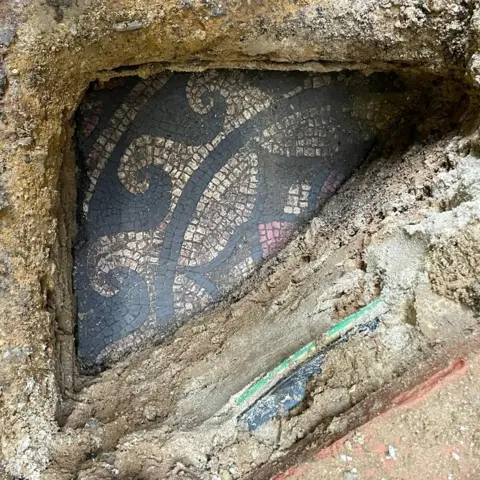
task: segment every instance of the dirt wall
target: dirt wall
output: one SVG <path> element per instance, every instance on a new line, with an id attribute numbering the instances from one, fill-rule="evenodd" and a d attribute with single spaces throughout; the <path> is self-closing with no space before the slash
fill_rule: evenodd
<path id="1" fill-rule="evenodd" d="M 74 232 L 73 115 L 85 89 L 92 80 L 137 73 L 143 76 L 164 69 L 192 70 L 216 67 L 328 70 L 358 69 L 364 72 L 397 69 L 461 78 L 472 87 L 468 94 L 474 98 L 478 72 L 477 36 L 479 31 L 477 2 L 440 0 L 429 1 L 244 1 L 132 1 L 8 0 L 0 5 L 0 355 L 0 398 L 1 464 L 8 478 L 73 478 L 81 471 L 80 478 L 162 478 L 182 463 L 208 475 L 217 475 L 231 459 L 252 450 L 257 457 L 237 461 L 242 476 L 272 459 L 278 449 L 260 446 L 247 436 L 242 447 L 226 423 L 222 428 L 226 435 L 213 438 L 212 428 L 200 427 L 237 389 L 303 343 L 316 329 L 371 299 L 381 290 L 399 309 L 390 316 L 393 329 L 386 329 L 385 345 L 391 345 L 392 334 L 404 340 L 413 336 L 411 359 L 422 359 L 429 344 L 421 329 L 424 313 L 411 326 L 412 306 L 423 300 L 417 288 L 447 303 L 439 313 L 468 309 L 458 317 L 469 325 L 478 303 L 478 192 L 475 186 L 477 137 L 461 131 L 462 140 L 449 138 L 415 148 L 400 158 L 387 158 L 353 179 L 338 198 L 285 255 L 281 266 L 267 265 L 262 283 L 245 299 L 181 329 L 169 345 L 150 348 L 96 378 L 80 378 L 75 372 L 70 246 Z M 383 377 L 387 381 L 409 369 L 396 363 Z M 312 416 L 307 432 L 330 414 Z M 406 254 L 412 261 L 407 275 L 400 274 Z M 298 437 L 297 433 L 284 441 L 284 454 Z M 201 455 L 184 447 L 198 441 Z M 89 462 L 104 451 L 102 466 Z M 270 355 L 264 358 L 266 345 L 277 345 Z M 218 465 L 206 465 L 204 458 L 218 458 Z M 368 382 L 364 394 L 377 388 Z M 117 448 L 118 460 L 108 453 Z M 225 388 L 217 389 L 220 377 Z"/>

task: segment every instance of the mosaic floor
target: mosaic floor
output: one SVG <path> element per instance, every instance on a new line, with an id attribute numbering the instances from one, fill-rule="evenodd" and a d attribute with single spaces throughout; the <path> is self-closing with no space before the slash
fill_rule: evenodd
<path id="1" fill-rule="evenodd" d="M 131 78 L 116 86 L 90 92 L 79 111 L 77 121 L 79 152 L 79 196 L 78 233 L 74 252 L 75 272 L 74 276 L 78 307 L 78 353 L 85 364 L 92 364 L 141 344 L 148 337 L 166 334 L 190 316 L 221 298 L 250 274 L 262 261 L 282 249 L 296 229 L 310 219 L 318 208 L 366 156 L 376 139 L 375 112 L 382 98 L 371 85 L 362 87 L 347 77 L 292 73 L 227 71 L 209 71 L 205 73 L 163 73 L 145 80 Z M 359 88 L 363 92 L 362 101 L 357 101 Z"/>

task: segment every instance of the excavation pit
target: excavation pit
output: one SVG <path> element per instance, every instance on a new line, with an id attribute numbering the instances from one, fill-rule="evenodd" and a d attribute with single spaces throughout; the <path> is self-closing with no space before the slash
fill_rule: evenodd
<path id="1" fill-rule="evenodd" d="M 75 285 L 78 312 L 77 335 L 79 358 L 85 366 L 106 364 L 129 352 L 165 337 L 189 318 L 224 299 L 262 264 L 283 248 L 295 232 L 303 228 L 376 146 L 377 152 L 393 147 L 392 137 L 402 148 L 431 109 L 431 92 L 410 85 L 397 74 L 374 74 L 367 76 L 351 72 L 324 74 L 293 72 L 214 70 L 198 73 L 162 73 L 144 80 L 128 77 L 89 91 L 77 114 L 77 137 L 79 152 L 78 230 L 74 247 Z"/>
<path id="2" fill-rule="evenodd" d="M 478 138 L 469 135 L 475 127 L 478 64 L 474 7 L 447 0 L 426 9 L 407 0 L 405 7 L 353 2 L 265 4 L 229 2 L 103 2 L 27 2 L 22 15 L 11 17 L 14 36 L 0 34 L 0 55 L 6 55 L 0 68 L 1 230 L 1 389 L 2 397 L 0 475 L 29 479 L 106 478 L 270 478 L 313 446 L 324 446 L 388 406 L 389 400 L 461 351 L 456 345 L 478 329 L 471 311 L 478 308 L 478 238 L 475 175 Z M 127 196 L 119 195 L 119 185 L 103 181 L 103 166 L 96 182 L 89 157 L 101 130 L 114 146 L 104 165 L 119 161 L 135 138 L 149 136 L 158 149 L 161 119 L 178 124 L 179 105 L 186 105 L 185 94 L 160 101 L 150 97 L 120 138 L 107 125 L 138 83 L 146 85 L 167 74 L 159 96 L 192 76 L 207 77 L 220 73 L 266 78 L 258 87 L 267 96 L 290 94 L 292 99 L 344 84 L 349 101 L 340 116 L 363 128 L 374 125 L 368 141 L 345 163 L 347 174 L 330 182 L 328 202 L 300 199 L 301 183 L 314 183 L 295 152 L 296 170 L 285 164 L 272 175 L 279 187 L 270 206 L 279 214 L 299 217 L 289 238 L 265 234 L 268 248 L 257 250 L 254 268 L 247 277 L 208 272 L 220 295 L 197 307 L 180 293 L 180 314 L 172 306 L 174 280 L 189 267 L 163 254 L 164 238 L 156 254 L 171 267 L 175 279 L 162 279 L 153 254 L 134 277 L 119 250 L 96 250 L 101 238 L 119 236 L 115 214 L 129 220 L 139 212 L 139 226 L 127 227 L 136 234 L 133 249 L 158 227 L 145 226 L 141 200 L 156 192 L 165 222 L 174 197 L 172 181 L 147 151 L 151 144 L 138 145 L 147 168 L 141 172 L 133 159 Z M 373 334 L 353 338 L 329 352 L 321 371 L 305 384 L 305 396 L 292 412 L 274 416 L 254 432 L 232 427 L 232 417 L 219 415 L 241 391 L 348 316 L 381 297 L 388 307 Z M 217 144 L 212 141 L 223 128 L 228 105 L 221 92 L 206 89 L 197 105 L 198 126 L 211 127 L 211 150 L 201 162 L 209 162 L 235 133 L 231 132 Z M 104 299 L 112 303 L 123 297 L 121 315 L 114 315 L 125 326 L 106 332 L 91 314 Z M 251 140 L 250 126 L 273 112 L 255 110 L 237 129 L 247 134 L 232 157 Z M 250 151 L 258 157 L 257 176 L 269 158 L 277 166 L 285 155 L 259 146 Z M 140 298 L 136 291 L 148 291 L 148 318 L 132 314 L 129 297 Z M 271 78 L 293 77 L 300 90 L 278 92 Z M 192 127 L 177 143 L 206 146 L 206 138 L 196 138 Z M 260 232 L 252 216 L 235 229 L 255 233 L 260 244 Z M 155 293 L 173 285 L 162 306 Z M 306 215 L 298 214 L 295 196 L 308 205 Z M 366 118 L 367 105 L 379 106 L 380 115 Z M 90 187 L 103 185 L 117 204 Z M 88 218 L 94 203 L 106 215 Z M 303 133 L 295 122 L 282 135 Z M 109 211 L 128 197 L 123 213 Z M 310 172 L 323 164 L 315 151 Z M 143 131 L 136 120 L 153 120 Z M 235 231 L 226 241 L 238 248 Z M 271 225 L 283 231 L 282 222 L 274 218 Z M 305 89 L 308 79 L 321 83 Z"/>

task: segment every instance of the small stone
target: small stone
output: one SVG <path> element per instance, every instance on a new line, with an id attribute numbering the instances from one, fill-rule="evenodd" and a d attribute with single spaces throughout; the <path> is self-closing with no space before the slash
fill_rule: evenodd
<path id="1" fill-rule="evenodd" d="M 358 478 L 358 477 L 357 473 L 352 470 L 344 472 L 343 477 L 344 475 L 344 480 L 357 480 Z"/>
<path id="2" fill-rule="evenodd" d="M 144 409 L 143 414 L 146 419 L 150 421 L 154 421 L 156 419 L 157 413 L 155 407 L 152 405 L 146 405 Z"/>
<path id="3" fill-rule="evenodd" d="M 2 361 L 6 363 L 19 363 L 21 364 L 26 363 L 27 359 L 32 353 L 32 349 L 30 345 L 24 347 L 20 347 L 8 348 L 3 351 L 2 357 Z"/>
<path id="4" fill-rule="evenodd" d="M 362 264 L 361 260 L 354 258 L 350 259 L 348 259 L 343 263 L 343 267 L 347 270 L 351 270 L 360 269 Z"/>
<path id="5" fill-rule="evenodd" d="M 31 393 L 32 392 L 34 387 L 35 387 L 35 382 L 33 378 L 31 377 L 27 379 L 26 386 L 27 391 Z"/>
<path id="6" fill-rule="evenodd" d="M 95 418 L 90 418 L 86 421 L 85 426 L 86 427 L 94 429 L 100 428 L 102 425 L 102 423 L 98 420 Z"/>
<path id="7" fill-rule="evenodd" d="M 391 445 L 388 446 L 387 457 L 385 457 L 389 459 L 396 460 L 397 459 L 396 452 L 395 448 Z"/>
<path id="8" fill-rule="evenodd" d="M 460 461 L 460 456 L 455 452 L 452 453 L 452 458 L 457 461 Z"/>
<path id="9" fill-rule="evenodd" d="M 29 136 L 27 137 L 23 137 L 18 140 L 17 143 L 22 146 L 30 146 L 33 142 L 33 138 Z"/>
<path id="10" fill-rule="evenodd" d="M 144 26 L 142 21 L 138 20 L 132 20 L 134 21 L 129 21 L 117 23 L 113 25 L 113 30 L 119 32 L 132 31 L 140 29 Z"/>
<path id="11" fill-rule="evenodd" d="M 226 11 L 225 7 L 220 4 L 215 6 L 210 10 L 211 17 L 218 17 L 225 16 L 227 13 L 227 9 Z"/>
<path id="12" fill-rule="evenodd" d="M 9 25 L 8 22 L 3 22 L 0 26 L 0 45 L 3 46 L 9 46 L 12 42 L 15 36 L 15 28 L 13 25 Z"/>
<path id="13" fill-rule="evenodd" d="M 11 74 L 16 76 L 17 75 L 19 74 L 19 70 L 15 68 L 11 70 Z"/>
<path id="14" fill-rule="evenodd" d="M 360 445 L 363 445 L 364 443 L 364 435 L 361 433 L 359 432 L 354 436 L 353 441 L 356 443 Z"/>
<path id="15" fill-rule="evenodd" d="M 223 480 L 231 480 L 233 478 L 229 472 L 230 471 L 225 470 L 221 470 L 220 473 L 220 479 Z"/>
<path id="16" fill-rule="evenodd" d="M 26 437 L 27 438 L 24 438 L 18 447 L 19 451 L 23 453 L 24 452 L 29 449 L 30 443 L 31 443 L 30 438 Z"/>

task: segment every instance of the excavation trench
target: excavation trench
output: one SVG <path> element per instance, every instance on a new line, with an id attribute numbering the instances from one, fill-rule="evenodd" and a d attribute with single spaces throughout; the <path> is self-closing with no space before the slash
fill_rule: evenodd
<path id="1" fill-rule="evenodd" d="M 74 282 L 77 309 L 76 346 L 80 373 L 76 381 L 83 399 L 81 407 L 67 401 L 60 420 L 66 431 L 87 427 L 94 464 L 74 456 L 86 473 L 120 470 L 126 479 L 129 475 L 162 476 L 190 475 L 194 478 L 241 478 L 273 460 L 284 457 L 303 437 L 319 438 L 332 420 L 431 355 L 429 341 L 416 321 L 417 311 L 427 307 L 414 296 L 421 283 L 425 299 L 436 295 L 424 278 L 425 245 L 398 232 L 385 246 L 366 254 L 364 245 L 385 238 L 385 218 L 414 215 L 433 205 L 432 175 L 451 168 L 445 153 L 447 142 L 458 132 L 469 106 L 466 86 L 449 78 L 399 72 L 364 74 L 347 71 L 335 73 L 209 70 L 198 73 L 163 72 L 146 79 L 130 77 L 92 84 L 76 113 L 77 223 L 73 250 Z M 375 316 L 376 326 L 335 346 L 302 385 L 299 396 L 286 410 L 259 402 L 255 414 L 245 419 L 245 409 L 231 408 L 239 393 L 300 348 L 318 339 L 334 324 L 380 297 L 387 307 Z M 171 460 L 144 464 L 131 455 L 144 449 Z M 134 431 L 142 431 L 127 455 L 106 453 L 130 440 Z M 445 327 L 436 340 L 443 343 L 453 332 Z M 89 377 L 108 367 L 99 383 Z M 466 315 L 458 331 L 474 320 Z M 66 448 L 66 459 L 74 453 Z"/>
<path id="2" fill-rule="evenodd" d="M 476 91 L 479 82 L 478 13 L 474 3 L 443 0 L 428 2 L 341 2 L 127 1 L 7 1 L 0 7 L 7 26 L 0 26 L 0 396 L 0 476 L 38 480 L 57 479 L 270 478 L 314 445 L 321 447 L 388 406 L 389 399 L 443 364 L 478 330 L 480 251 L 478 145 Z M 284 412 L 262 409 L 263 393 L 288 393 L 288 389 L 263 391 L 273 378 L 294 386 L 295 405 L 278 402 Z M 363 319 L 358 329 L 333 340 L 322 334 L 350 315 Z M 383 306 L 371 320 L 355 314 L 372 303 Z M 314 376 L 301 377 L 312 366 Z"/>
<path id="3" fill-rule="evenodd" d="M 412 142 L 444 134 L 455 126 L 467 105 L 456 88 L 451 98 L 445 97 L 449 83 L 434 77 L 413 80 L 395 73 L 362 75 L 355 72 L 327 73 L 213 70 L 200 73 L 162 73 L 144 80 L 126 77 L 89 90 L 77 114 L 78 169 L 77 232 L 74 247 L 75 288 L 77 308 L 77 344 L 80 361 L 86 369 L 94 370 L 154 342 L 161 341 L 192 316 L 222 301 L 286 245 L 294 233 L 303 229 L 341 185 L 370 155 L 370 162 L 386 154 L 403 152 Z"/>

